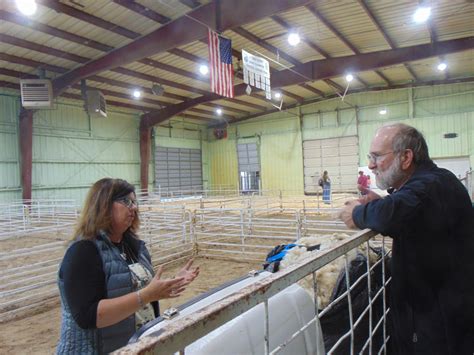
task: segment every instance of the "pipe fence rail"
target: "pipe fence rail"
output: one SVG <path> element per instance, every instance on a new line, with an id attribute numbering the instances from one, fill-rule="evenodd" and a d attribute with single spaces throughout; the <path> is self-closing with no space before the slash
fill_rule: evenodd
<path id="1" fill-rule="evenodd" d="M 261 320 L 261 327 L 265 329 L 262 349 L 254 349 L 257 353 L 268 354 L 275 354 L 279 353 L 315 322 L 322 321 L 322 331 L 325 332 L 323 319 L 343 301 L 347 304 L 347 324 L 341 328 L 340 337 L 325 350 L 327 354 L 342 353 L 350 353 L 387 354 L 387 342 L 390 338 L 387 332 L 388 316 L 390 310 L 386 302 L 386 289 L 392 279 L 386 274 L 386 260 L 389 253 L 383 247 L 380 259 L 371 265 L 369 253 L 370 247 L 369 240 L 374 239 L 376 232 L 365 230 L 356 233 L 330 248 L 314 253 L 288 268 L 266 277 L 196 312 L 181 318 L 173 319 L 154 336 L 147 336 L 117 351 L 116 354 L 142 354 L 146 353 L 163 354 L 175 353 L 186 354 L 186 347 L 195 341 L 259 304 L 265 304 L 264 319 Z M 270 315 L 268 304 L 270 298 L 291 285 L 307 277 L 312 278 L 312 294 L 315 310 L 313 318 L 293 334 L 289 334 L 287 339 L 273 349 L 270 345 L 269 319 Z M 345 290 L 322 310 L 318 305 L 318 290 L 317 271 L 340 257 L 344 258 L 344 266 Z M 366 271 L 355 279 L 349 272 L 349 253 L 364 244 L 366 245 Z M 367 285 L 367 303 L 363 309 L 356 311 L 353 307 L 355 292 L 362 283 Z M 374 275 L 377 268 L 381 270 L 381 280 L 377 280 Z M 372 284 L 379 281 L 382 285 L 378 290 L 374 290 Z M 382 236 L 382 246 L 386 245 Z M 361 334 L 366 334 L 361 341 Z"/>
<path id="2" fill-rule="evenodd" d="M 152 195 L 140 196 L 141 238 L 146 241 L 154 264 L 170 264 L 192 256 L 200 256 L 218 259 L 253 260 L 264 261 L 267 253 L 279 244 L 297 243 L 301 238 L 318 235 L 329 238 L 333 233 L 343 233 L 354 236 L 335 252 L 319 254 L 322 260 L 301 267 L 300 271 L 273 274 L 269 285 L 271 292 L 249 291 L 248 296 L 255 297 L 255 292 L 260 295 L 250 303 L 264 302 L 279 290 L 309 275 L 316 275 L 316 271 L 332 260 L 347 253 L 349 245 L 354 248 L 371 238 L 371 246 L 384 244 L 380 238 L 374 239 L 372 232 L 356 233 L 347 229 L 342 222 L 335 220 L 338 199 L 333 198 L 331 205 L 325 205 L 316 199 L 306 196 L 286 196 L 278 191 L 271 196 L 249 195 L 229 195 L 224 198 L 210 197 L 196 197 L 172 200 L 166 200 Z M 1 215 L 0 254 L 0 322 L 5 322 L 59 304 L 56 282 L 58 266 L 70 240 L 74 223 L 77 218 L 77 208 L 73 201 L 38 200 L 0 206 Z M 375 332 L 385 328 L 385 320 L 373 323 L 370 331 Z M 236 305 L 228 307 L 238 307 L 239 313 L 250 305 L 236 299 Z M 385 290 L 373 295 L 371 303 L 385 297 Z M 351 329 L 361 327 L 356 316 L 352 318 Z M 341 344 L 345 346 L 345 339 L 353 339 L 353 331 L 344 335 Z M 372 341 L 368 340 L 367 349 L 373 347 Z M 334 306 L 328 305 L 322 312 L 326 312 Z M 363 314 L 372 314 L 370 306 Z M 277 353 L 279 349 L 270 349 L 268 353 Z M 358 285 L 351 284 L 350 289 Z M 339 296 L 338 301 L 345 297 Z"/>

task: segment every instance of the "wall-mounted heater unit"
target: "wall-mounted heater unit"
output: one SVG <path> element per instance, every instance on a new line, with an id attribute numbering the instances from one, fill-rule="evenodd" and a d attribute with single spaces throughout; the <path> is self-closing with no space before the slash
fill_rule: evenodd
<path id="1" fill-rule="evenodd" d="M 87 110 L 90 116 L 95 117 L 107 117 L 107 107 L 105 98 L 103 94 L 98 90 L 87 90 Z"/>
<path id="2" fill-rule="evenodd" d="M 22 106 L 25 108 L 51 108 L 53 101 L 53 93 L 52 88 L 51 81 L 46 79 L 20 79 L 21 96 Z"/>

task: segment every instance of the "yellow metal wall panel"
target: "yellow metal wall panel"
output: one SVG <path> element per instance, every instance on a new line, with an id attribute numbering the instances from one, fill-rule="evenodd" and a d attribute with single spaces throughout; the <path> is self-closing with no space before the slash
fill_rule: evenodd
<path id="1" fill-rule="evenodd" d="M 285 194 L 302 194 L 304 186 L 303 169 L 302 146 L 301 134 L 298 132 L 262 135 L 260 149 L 261 171 L 262 190 L 281 190 Z"/>
<path id="2" fill-rule="evenodd" d="M 207 146 L 208 154 L 208 161 L 210 173 L 209 188 L 214 189 L 221 187 L 232 189 L 239 189 L 238 170 L 238 165 L 235 139 L 222 139 L 208 142 Z"/>

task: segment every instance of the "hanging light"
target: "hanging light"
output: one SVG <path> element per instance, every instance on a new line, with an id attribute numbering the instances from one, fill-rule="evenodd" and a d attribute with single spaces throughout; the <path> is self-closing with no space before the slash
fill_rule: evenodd
<path id="1" fill-rule="evenodd" d="M 217 108 L 215 112 L 216 112 L 217 115 L 221 116 L 223 112 L 221 108 Z"/>
<path id="2" fill-rule="evenodd" d="M 142 94 L 140 90 L 136 89 L 133 91 L 133 97 L 137 99 L 141 97 L 141 93 Z"/>
<path id="3" fill-rule="evenodd" d="M 447 66 L 447 64 L 443 62 L 441 63 L 439 63 L 437 67 L 437 68 L 439 71 L 443 71 L 446 70 Z"/>
<path id="4" fill-rule="evenodd" d="M 200 65 L 199 67 L 199 71 L 201 75 L 207 75 L 209 71 L 209 69 L 207 65 Z"/>
<path id="5" fill-rule="evenodd" d="M 280 99 L 282 96 L 281 92 L 277 91 L 275 92 L 274 93 L 274 98 L 276 99 Z"/>
<path id="6" fill-rule="evenodd" d="M 414 14 L 413 13 L 413 18 L 414 22 L 419 23 L 423 23 L 427 21 L 430 16 L 431 12 L 431 8 L 429 7 L 418 7 Z"/>
<path id="7" fill-rule="evenodd" d="M 301 40 L 299 34 L 295 32 L 293 32 L 288 35 L 288 43 L 293 46 L 295 46 L 299 44 Z"/>
<path id="8" fill-rule="evenodd" d="M 387 109 L 384 108 L 380 110 L 379 113 L 381 115 L 386 115 L 387 113 Z"/>
<path id="9" fill-rule="evenodd" d="M 16 5 L 19 11 L 23 14 L 27 16 L 30 16 L 36 13 L 37 9 L 37 5 L 35 0 L 15 0 Z"/>
<path id="10" fill-rule="evenodd" d="M 345 78 L 348 83 L 352 81 L 354 78 L 352 74 L 347 74 Z"/>

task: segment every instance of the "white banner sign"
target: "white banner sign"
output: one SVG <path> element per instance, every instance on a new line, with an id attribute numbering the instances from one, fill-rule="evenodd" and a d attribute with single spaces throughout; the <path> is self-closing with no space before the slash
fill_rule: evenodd
<path id="1" fill-rule="evenodd" d="M 270 100 L 271 98 L 270 73 L 270 69 L 268 61 L 260 57 L 253 55 L 249 53 L 242 49 L 243 69 L 243 74 L 245 83 L 260 89 L 264 90 L 266 94 L 266 98 Z"/>

